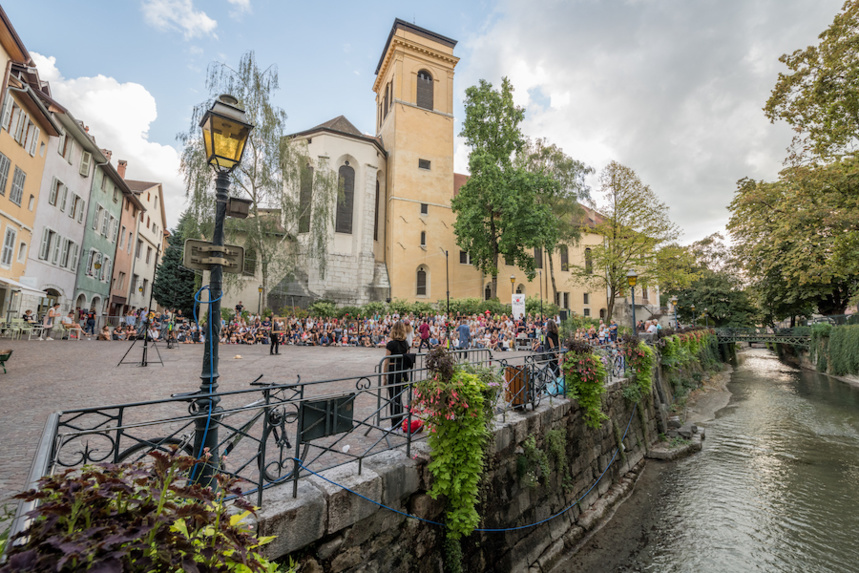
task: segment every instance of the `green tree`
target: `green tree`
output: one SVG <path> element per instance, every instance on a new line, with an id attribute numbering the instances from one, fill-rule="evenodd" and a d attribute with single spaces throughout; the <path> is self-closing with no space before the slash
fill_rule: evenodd
<path id="1" fill-rule="evenodd" d="M 185 316 L 192 316 L 194 304 L 194 296 L 197 289 L 194 271 L 182 266 L 185 239 L 194 237 L 193 230 L 194 225 L 189 212 L 186 210 L 181 217 L 178 225 L 171 233 L 168 246 L 158 267 L 153 285 L 153 296 L 160 306 L 181 310 Z"/>
<path id="2" fill-rule="evenodd" d="M 613 161 L 600 173 L 600 190 L 603 200 L 599 208 L 601 219 L 590 231 L 601 236 L 601 243 L 591 247 L 591 261 L 583 265 L 575 265 L 571 267 L 573 279 L 580 283 L 606 291 L 608 295 L 607 322 L 611 320 L 616 300 L 622 291 L 627 290 L 627 273 L 633 269 L 637 272 L 639 285 L 646 287 L 660 283 L 661 271 L 657 254 L 660 248 L 679 237 L 679 228 L 668 218 L 666 205 L 659 201 L 654 192 L 640 180 L 633 170 Z"/>
<path id="3" fill-rule="evenodd" d="M 731 212 L 728 228 L 733 238 L 738 259 L 763 300 L 769 300 L 768 306 L 775 320 L 806 313 L 809 303 L 823 314 L 841 314 L 857 291 L 859 280 L 859 263 L 854 256 L 859 243 L 859 162 L 853 156 L 824 165 L 800 165 L 785 169 L 776 183 L 744 179 L 739 182 L 737 192 L 729 208 Z"/>
<path id="4" fill-rule="evenodd" d="M 538 194 L 555 194 L 559 183 L 544 171 L 533 172 L 513 164 L 515 155 L 523 150 L 524 139 L 519 126 L 524 116 L 524 109 L 513 103 L 513 85 L 504 77 L 500 89 L 493 89 L 492 84 L 484 80 L 466 90 L 465 117 L 461 134 L 471 149 L 469 157 L 470 178 L 451 202 L 456 218 L 454 225 L 458 245 L 469 254 L 473 265 L 492 278 L 492 296 L 497 297 L 497 279 L 500 255 L 523 270 L 530 279 L 535 275 L 534 249 L 557 243 L 557 221 L 548 206 L 539 202 Z"/>
<path id="5" fill-rule="evenodd" d="M 590 190 L 585 181 L 585 177 L 593 172 L 593 168 L 566 155 L 561 148 L 542 139 L 531 140 L 527 139 L 522 151 L 517 156 L 517 164 L 532 172 L 545 174 L 556 181 L 558 185 L 542 189 L 537 198 L 540 204 L 547 206 L 556 219 L 557 235 L 548 239 L 555 239 L 556 243 L 548 243 L 543 246 L 548 255 L 549 274 L 551 279 L 553 294 L 558 291 L 552 254 L 556 251 L 578 243 L 581 237 L 581 227 L 578 223 L 584 212 L 579 202 L 590 199 Z M 556 300 L 553 295 L 549 300 Z"/>
<path id="6" fill-rule="evenodd" d="M 236 70 L 220 62 L 209 67 L 206 88 L 213 98 L 194 107 L 189 131 L 178 136 L 184 146 L 180 160 L 191 211 L 202 236 L 211 236 L 214 222 L 214 177 L 206 161 L 199 129 L 200 120 L 217 94 L 227 93 L 236 97 L 254 127 L 247 142 L 242 162 L 231 174 L 231 193 L 251 200 L 250 216 L 246 219 L 230 219 L 225 227 L 226 242 L 238 242 L 254 255 L 253 267 L 260 274 L 264 292 L 292 271 L 301 260 L 314 262 L 324 275 L 329 231 L 333 221 L 333 206 L 337 191 L 337 177 L 325 163 L 315 164 L 306 152 L 306 147 L 286 136 L 287 115 L 284 110 L 274 105 L 272 99 L 279 86 L 277 69 L 273 65 L 261 70 L 252 51 L 243 55 Z M 226 274 L 225 289 L 233 286 L 239 275 Z M 301 196 L 302 184 L 310 185 L 312 192 Z M 309 226 L 309 232 L 299 234 L 300 221 Z"/>
<path id="7" fill-rule="evenodd" d="M 770 120 L 782 119 L 789 123 L 798 134 L 799 153 L 809 151 L 819 157 L 827 157 L 853 151 L 859 131 L 859 1 L 847 0 L 829 28 L 819 35 L 820 44 L 782 55 L 780 59 L 789 69 L 790 73 L 781 73 L 764 110 Z"/>

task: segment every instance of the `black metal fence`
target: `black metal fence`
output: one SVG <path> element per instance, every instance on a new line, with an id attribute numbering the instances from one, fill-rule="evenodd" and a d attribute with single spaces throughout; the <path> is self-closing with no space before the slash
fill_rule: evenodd
<path id="1" fill-rule="evenodd" d="M 371 375 L 306 382 L 278 382 L 256 379 L 247 390 L 219 393 L 221 409 L 213 412 L 196 410 L 198 394 L 176 395 L 169 399 L 63 411 L 49 416 L 29 476 L 28 487 L 34 487 L 41 476 L 91 463 L 135 461 L 144 458 L 150 451 L 177 449 L 196 457 L 205 453 L 194 450 L 195 423 L 201 418 L 219 426 L 219 471 L 246 481 L 245 495 L 255 495 L 257 506 L 262 504 L 264 490 L 277 484 L 291 483 L 296 496 L 302 467 L 318 472 L 357 460 L 360 473 L 363 458 L 387 450 L 403 447 L 410 456 L 412 442 L 425 439 L 426 434 L 410 432 L 415 417 L 410 410 L 414 383 L 425 379 L 430 374 L 425 365 L 425 354 L 416 354 L 413 368 L 393 370 L 394 357 L 385 357 Z M 564 355 L 535 354 L 504 359 L 495 357 L 486 349 L 453 352 L 458 363 L 494 369 L 504 382 L 492 410 L 504 418 L 509 411 L 534 409 L 544 400 L 562 398 L 565 390 L 559 367 Z M 612 381 L 624 375 L 622 356 L 600 353 Z M 23 529 L 24 514 L 33 507 L 21 504 L 13 526 L 13 532 Z"/>

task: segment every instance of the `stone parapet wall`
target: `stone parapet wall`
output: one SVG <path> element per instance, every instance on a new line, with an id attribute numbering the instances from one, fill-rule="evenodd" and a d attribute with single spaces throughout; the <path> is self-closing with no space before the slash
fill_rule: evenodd
<path id="1" fill-rule="evenodd" d="M 602 407 L 609 418 L 598 430 L 586 428 L 576 403 L 563 398 L 545 399 L 538 408 L 522 413 L 510 412 L 496 420 L 491 440 L 487 473 L 478 510 L 483 519 L 480 528 L 504 529 L 540 522 L 572 505 L 569 511 L 541 525 L 513 531 L 475 533 L 462 541 L 465 571 L 511 571 L 546 570 L 555 564 L 593 528 L 607 511 L 631 490 L 649 446 L 659 434 L 653 394 L 637 409 L 622 395 L 623 382 L 609 386 Z M 265 550 L 270 558 L 291 556 L 305 565 L 302 571 L 361 572 L 440 571 L 444 529 L 375 505 L 319 477 L 313 476 L 300 479 L 297 498 L 293 498 L 291 484 L 267 490 L 260 516 L 260 534 L 278 536 Z M 431 478 L 427 466 L 431 454 L 425 442 L 413 443 L 411 459 L 401 451 L 389 451 L 364 459 L 360 474 L 357 461 L 322 473 L 325 478 L 402 512 L 436 522 L 444 522 L 444 503 L 426 495 Z M 558 467 L 557 457 L 547 443 L 546 434 L 562 435 L 567 471 Z M 545 452 L 550 473 L 544 476 L 531 454 Z M 610 462 L 629 423 L 629 428 L 618 455 L 598 485 L 590 489 Z M 532 435 L 537 448 L 524 447 Z"/>

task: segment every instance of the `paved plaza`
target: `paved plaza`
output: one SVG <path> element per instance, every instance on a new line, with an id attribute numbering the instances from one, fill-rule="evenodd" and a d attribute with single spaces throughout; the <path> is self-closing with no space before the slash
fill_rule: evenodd
<path id="1" fill-rule="evenodd" d="M 131 344 L 127 342 L 8 340 L 0 340 L 0 349 L 13 349 L 13 355 L 7 365 L 8 373 L 0 375 L 0 439 L 3 463 L 0 467 L 0 506 L 24 487 L 29 468 L 47 417 L 53 411 L 168 398 L 171 393 L 196 391 L 199 386 L 204 345 L 181 345 L 170 351 L 162 344 L 158 345 L 164 365 L 152 364 L 145 368 L 134 365 L 116 366 Z M 220 390 L 225 391 L 246 389 L 251 381 L 262 374 L 265 381 L 289 383 L 300 374 L 302 382 L 371 374 L 385 354 L 384 349 L 304 347 L 281 346 L 281 355 L 270 356 L 268 346 L 222 345 L 220 349 Z M 127 357 L 127 361 L 141 361 L 143 342 L 138 342 Z M 150 360 L 158 357 L 150 348 Z"/>

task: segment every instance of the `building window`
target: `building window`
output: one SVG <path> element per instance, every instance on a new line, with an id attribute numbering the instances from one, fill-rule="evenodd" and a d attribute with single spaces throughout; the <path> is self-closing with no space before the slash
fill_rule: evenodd
<path id="1" fill-rule="evenodd" d="M 81 160 L 79 172 L 81 176 L 86 177 L 90 174 L 89 173 L 92 158 L 92 154 L 89 152 L 83 152 L 81 156 Z"/>
<path id="2" fill-rule="evenodd" d="M 0 265 L 7 268 L 11 266 L 14 248 L 17 237 L 17 231 L 11 226 L 7 226 L 4 242 L 0 256 Z"/>
<path id="3" fill-rule="evenodd" d="M 420 213 L 423 215 L 427 215 L 428 213 L 428 204 L 424 203 L 422 203 L 420 207 Z"/>
<path id="4" fill-rule="evenodd" d="M 489 282 L 485 287 L 484 292 L 484 299 L 488 301 L 489 300 L 491 300 L 492 296 L 492 292 L 491 285 Z"/>
<path id="5" fill-rule="evenodd" d="M 379 216 L 380 202 L 380 183 L 378 179 L 376 180 L 375 199 L 374 226 L 374 241 L 378 241 Z"/>
<path id="6" fill-rule="evenodd" d="M 559 249 L 561 268 L 562 271 L 569 271 L 569 260 L 568 247 L 565 245 L 560 245 Z"/>
<path id="7" fill-rule="evenodd" d="M 431 168 L 431 161 L 426 159 L 419 159 L 418 164 L 419 169 L 430 170 Z"/>
<path id="8" fill-rule="evenodd" d="M 543 269 L 543 257 L 542 248 L 534 248 L 534 254 L 535 268 L 539 269 Z"/>
<path id="9" fill-rule="evenodd" d="M 461 264 L 470 264 L 470 255 L 465 251 L 460 250 L 460 255 L 459 259 Z"/>
<path id="10" fill-rule="evenodd" d="M 72 270 L 76 270 L 80 248 L 76 243 L 71 243 L 70 250 L 70 257 L 68 268 Z"/>
<path id="11" fill-rule="evenodd" d="M 420 246 L 425 248 L 426 246 L 426 233 L 425 231 L 421 231 L 420 236 Z"/>
<path id="12" fill-rule="evenodd" d="M 421 108 L 431 110 L 433 110 L 433 79 L 430 73 L 425 70 L 420 70 L 417 75 L 416 105 Z"/>
<path id="13" fill-rule="evenodd" d="M 351 166 L 342 165 L 339 170 L 340 187 L 342 191 L 342 198 L 338 198 L 336 213 L 335 232 L 341 233 L 352 234 L 352 228 L 353 206 L 355 171 Z"/>
<path id="14" fill-rule="evenodd" d="M 126 227 L 122 225 L 119 240 L 120 241 L 118 246 L 119 250 L 124 248 L 125 240 Z"/>
<path id="15" fill-rule="evenodd" d="M 26 179 L 26 175 L 20 168 L 16 166 L 15 169 L 9 199 L 20 207 L 23 194 L 23 190 Z"/>
<path id="16" fill-rule="evenodd" d="M 135 258 L 140 258 L 143 244 L 142 240 L 138 239 L 136 247 Z"/>
<path id="17" fill-rule="evenodd" d="M 147 288 L 148 284 L 148 279 L 146 279 L 144 278 L 142 282 L 142 296 L 145 297 L 146 297 Z"/>
<path id="18" fill-rule="evenodd" d="M 110 281 L 110 272 L 111 260 L 109 256 L 105 256 L 103 262 L 101 270 L 101 274 L 100 281 Z"/>
<path id="19" fill-rule="evenodd" d="M 51 187 L 49 191 L 48 201 L 49 205 L 56 206 L 57 202 L 57 198 L 59 194 L 59 192 L 63 185 L 62 182 L 55 178 L 54 177 Z"/>
<path id="20" fill-rule="evenodd" d="M 70 253 L 71 249 L 72 241 L 68 239 L 62 241 L 63 245 L 59 260 L 59 265 L 64 268 L 68 267 Z"/>
<path id="21" fill-rule="evenodd" d="M 416 278 L 416 296 L 427 296 L 427 274 L 426 267 L 422 266 L 418 268 Z"/>
<path id="22" fill-rule="evenodd" d="M 589 303 L 589 293 L 584 293 L 583 296 L 583 304 L 588 305 Z"/>
<path id="23" fill-rule="evenodd" d="M 516 294 L 523 294 L 525 293 L 524 286 L 525 285 L 519 284 L 516 288 Z"/>
<path id="24" fill-rule="evenodd" d="M 66 207 L 69 193 L 68 187 L 62 184 L 62 188 L 60 191 L 59 204 L 59 208 L 61 212 L 65 212 Z"/>
<path id="25" fill-rule="evenodd" d="M 27 249 L 27 243 L 23 242 L 22 241 L 19 245 L 18 257 L 17 258 L 18 262 L 22 263 L 25 262 L 26 255 Z"/>
<path id="26" fill-rule="evenodd" d="M 585 248 L 585 270 L 587 274 L 593 274 L 593 264 L 591 250 L 590 248 Z"/>
<path id="27" fill-rule="evenodd" d="M 0 195 L 6 195 L 6 187 L 8 179 L 9 170 L 11 165 L 10 159 L 1 153 L 0 154 Z"/>
<path id="28" fill-rule="evenodd" d="M 118 278 L 116 288 L 121 290 L 123 288 L 125 277 L 125 273 L 120 271 L 118 274 Z"/>
<path id="29" fill-rule="evenodd" d="M 588 317 L 590 317 L 591 316 L 589 308 L 585 308 L 583 311 L 583 316 Z"/>
<path id="30" fill-rule="evenodd" d="M 133 234 L 134 233 L 130 232 L 128 233 L 127 252 L 130 254 L 132 250 L 133 238 Z"/>
<path id="31" fill-rule="evenodd" d="M 149 264 L 151 260 L 152 250 L 152 248 L 148 246 L 147 245 L 147 250 L 145 262 L 147 263 L 145 264 Z"/>
<path id="32" fill-rule="evenodd" d="M 310 231 L 311 215 L 312 186 L 314 171 L 312 166 L 308 165 L 302 171 L 300 177 L 299 211 L 298 226 L 298 233 L 306 233 Z"/>

